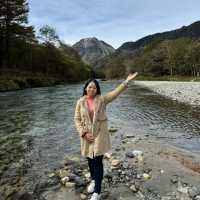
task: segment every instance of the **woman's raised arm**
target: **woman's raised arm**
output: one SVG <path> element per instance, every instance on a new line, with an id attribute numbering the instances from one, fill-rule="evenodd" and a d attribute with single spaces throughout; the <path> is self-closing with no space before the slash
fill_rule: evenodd
<path id="1" fill-rule="evenodd" d="M 106 104 L 110 103 L 111 102 L 116 98 L 118 98 L 116 97 L 120 95 L 119 94 L 123 92 L 128 86 L 128 82 L 134 79 L 138 74 L 136 71 L 135 73 L 131 74 L 129 74 L 125 81 L 124 81 L 116 88 L 112 91 L 108 93 L 104 96 L 104 100 Z"/>

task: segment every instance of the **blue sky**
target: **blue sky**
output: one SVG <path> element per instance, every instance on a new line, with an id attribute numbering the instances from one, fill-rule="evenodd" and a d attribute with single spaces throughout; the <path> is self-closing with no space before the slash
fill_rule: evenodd
<path id="1" fill-rule="evenodd" d="M 90 37 L 96 37 L 101 40 L 103 40 L 111 45 L 115 48 L 117 48 L 127 41 L 135 41 L 150 34 L 176 29 L 194 22 L 200 20 L 200 0 L 121 0 L 28 0 L 30 9 L 29 18 L 29 24 L 34 25 L 37 31 L 42 26 L 47 24 L 55 28 L 61 40 L 68 44 L 72 45 L 76 42 L 83 38 Z"/>

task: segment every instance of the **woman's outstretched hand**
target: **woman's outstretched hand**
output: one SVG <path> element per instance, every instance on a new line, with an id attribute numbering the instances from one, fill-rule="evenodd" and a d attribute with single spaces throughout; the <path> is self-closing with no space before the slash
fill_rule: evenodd
<path id="1" fill-rule="evenodd" d="M 127 79 L 126 77 L 126 82 L 128 82 L 134 79 L 138 74 L 138 72 L 136 72 L 134 73 L 132 75 L 132 73 L 128 75 Z"/>

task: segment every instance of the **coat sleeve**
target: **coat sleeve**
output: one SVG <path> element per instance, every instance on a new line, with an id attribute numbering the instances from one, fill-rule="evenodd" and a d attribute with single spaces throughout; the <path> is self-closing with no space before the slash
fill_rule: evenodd
<path id="1" fill-rule="evenodd" d="M 111 102 L 119 96 L 128 86 L 127 82 L 123 81 L 122 83 L 113 90 L 105 95 L 104 97 L 104 101 L 106 105 L 107 104 Z"/>
<path id="2" fill-rule="evenodd" d="M 80 136 L 82 136 L 86 133 L 84 132 L 88 132 L 84 129 L 84 127 L 81 121 L 81 116 L 80 107 L 80 103 L 78 100 L 76 106 L 75 110 L 74 119 L 74 120 L 76 128 Z"/>

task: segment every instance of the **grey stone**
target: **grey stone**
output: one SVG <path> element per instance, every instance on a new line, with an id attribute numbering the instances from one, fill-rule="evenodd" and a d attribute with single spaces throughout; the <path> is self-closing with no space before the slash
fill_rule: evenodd
<path id="1" fill-rule="evenodd" d="M 16 196 L 16 200 L 34 200 L 34 199 L 33 195 L 32 195 L 28 193 L 24 193 L 22 194 L 17 197 Z"/>
<path id="2" fill-rule="evenodd" d="M 130 188 L 133 192 L 137 192 L 139 190 L 134 186 L 136 185 L 131 185 Z"/>
<path id="3" fill-rule="evenodd" d="M 134 158 L 136 156 L 132 153 L 134 152 L 128 152 L 124 155 L 126 155 L 126 157 L 130 158 Z"/>
<path id="4" fill-rule="evenodd" d="M 193 199 L 196 200 L 200 200 L 200 195 L 198 195 Z"/>
<path id="5" fill-rule="evenodd" d="M 200 188 L 198 188 L 194 186 L 191 188 L 189 188 L 188 192 L 190 197 L 193 198 L 197 196 L 198 195 L 200 195 Z"/>

